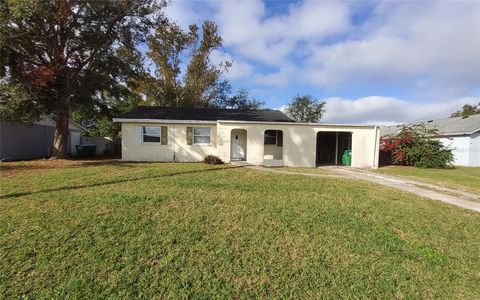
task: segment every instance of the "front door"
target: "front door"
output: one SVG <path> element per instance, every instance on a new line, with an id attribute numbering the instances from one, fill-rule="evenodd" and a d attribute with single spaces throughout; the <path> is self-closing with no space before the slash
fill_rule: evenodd
<path id="1" fill-rule="evenodd" d="M 245 150 L 246 136 L 244 131 L 234 131 L 232 134 L 232 138 L 233 142 L 232 143 L 233 147 L 232 152 L 232 159 L 237 160 L 245 160 Z"/>

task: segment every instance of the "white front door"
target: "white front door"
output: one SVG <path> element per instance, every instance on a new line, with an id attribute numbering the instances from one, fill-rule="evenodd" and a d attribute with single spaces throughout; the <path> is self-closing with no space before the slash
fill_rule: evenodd
<path id="1" fill-rule="evenodd" d="M 237 160 L 245 160 L 245 150 L 246 136 L 244 131 L 235 131 L 233 132 L 232 133 L 232 143 L 233 147 L 232 152 L 232 159 Z"/>

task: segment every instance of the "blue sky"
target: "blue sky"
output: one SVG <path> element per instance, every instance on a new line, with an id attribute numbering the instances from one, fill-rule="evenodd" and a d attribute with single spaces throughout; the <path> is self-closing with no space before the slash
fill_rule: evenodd
<path id="1" fill-rule="evenodd" d="M 255 97 L 266 102 L 266 108 L 281 108 L 297 94 L 310 94 L 327 102 L 324 122 L 353 123 L 394 123 L 446 117 L 465 103 L 480 103 L 480 1 L 402 1 L 375 2 L 359 1 L 270 1 L 250 0 L 246 1 L 173 1 L 167 8 L 166 15 L 185 28 L 192 23 L 200 24 L 205 19 L 216 21 L 224 41 L 224 50 L 213 53 L 212 60 L 217 63 L 228 58 L 234 65 L 226 75 L 235 88 L 246 88 Z"/>

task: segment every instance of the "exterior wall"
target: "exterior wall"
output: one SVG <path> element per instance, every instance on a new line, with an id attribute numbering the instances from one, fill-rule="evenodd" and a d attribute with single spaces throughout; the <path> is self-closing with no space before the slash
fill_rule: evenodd
<path id="1" fill-rule="evenodd" d="M 21 160 L 43 158 L 51 156 L 53 147 L 53 142 L 55 127 L 54 122 L 48 118 L 44 118 L 35 124 L 30 126 L 18 124 L 13 124 L 0 120 L 0 159 L 5 160 Z M 67 154 L 76 155 L 75 145 L 80 143 L 80 137 L 83 131 L 80 127 L 71 122 L 69 123 L 69 134 L 67 138 Z"/>
<path id="2" fill-rule="evenodd" d="M 81 139 L 74 145 L 96 145 L 96 154 L 98 155 L 102 155 L 109 151 L 110 150 L 112 150 L 113 145 L 113 141 L 109 138 L 97 136 L 92 137 L 82 136 Z M 77 152 L 76 151 L 75 147 L 72 143 L 72 155 Z"/>
<path id="3" fill-rule="evenodd" d="M 480 167 L 480 132 L 478 132 L 473 134 L 465 136 L 457 136 L 441 138 L 440 140 L 444 145 L 453 149 L 454 159 L 453 165 L 462 166 Z"/>
<path id="4" fill-rule="evenodd" d="M 476 134 L 471 135 L 470 154 L 469 162 L 469 166 L 480 167 L 480 132 L 474 133 Z"/>
<path id="5" fill-rule="evenodd" d="M 469 136 L 458 136 L 454 137 L 449 137 L 441 138 L 440 140 L 444 146 L 449 147 L 454 150 L 452 152 L 454 156 L 454 160 L 453 164 L 460 166 L 468 166 L 469 164 L 470 148 L 470 144 L 471 140 Z"/>
<path id="6" fill-rule="evenodd" d="M 183 162 L 192 162 L 201 161 L 208 154 L 216 155 L 226 162 L 230 162 L 231 154 L 231 130 L 236 129 L 243 129 L 247 131 L 246 162 L 256 165 L 261 165 L 265 163 L 264 154 L 274 154 L 274 160 L 283 157 L 283 165 L 295 167 L 316 167 L 316 134 L 320 131 L 352 132 L 352 167 L 378 167 L 378 137 L 378 128 L 373 127 L 293 124 L 236 123 L 228 122 L 218 122 L 217 124 L 141 123 L 122 123 L 122 159 L 126 161 L 157 161 L 170 162 L 174 161 Z M 157 143 L 143 143 L 141 137 L 142 126 L 167 126 L 168 138 L 168 145 Z M 187 145 L 186 127 L 211 127 L 211 145 Z M 264 131 L 269 130 L 283 130 L 283 147 L 276 147 L 272 149 L 264 147 Z M 283 150 L 283 155 L 279 153 Z"/>
<path id="7" fill-rule="evenodd" d="M 375 140 L 379 138 L 377 128 L 347 126 L 287 124 L 252 124 L 219 122 L 217 130 L 218 132 L 218 155 L 226 162 L 230 162 L 230 142 L 229 137 L 232 129 L 243 129 L 247 130 L 247 143 L 248 153 L 246 159 L 248 163 L 259 165 L 264 164 L 264 131 L 270 129 L 283 131 L 283 163 L 285 166 L 298 167 L 316 167 L 316 132 L 324 131 L 352 132 L 352 167 L 376 167 L 378 164 L 378 151 L 379 143 Z"/>
<path id="8" fill-rule="evenodd" d="M 50 156 L 53 148 L 54 127 L 50 126 L 36 125 L 29 126 L 23 125 L 11 124 L 0 120 L 0 158 L 7 160 L 17 160 L 41 158 Z"/>
<path id="9" fill-rule="evenodd" d="M 170 162 L 174 161 L 181 162 L 193 162 L 200 161 L 208 154 L 217 155 L 217 133 L 215 124 L 170 124 L 160 123 L 156 124 L 148 123 L 122 123 L 122 160 L 129 161 L 155 161 Z M 167 145 L 161 145 L 161 143 L 144 143 L 142 140 L 142 126 L 167 126 L 167 130 L 168 136 Z M 187 145 L 187 127 L 209 127 L 211 131 L 210 145 Z"/>
<path id="10" fill-rule="evenodd" d="M 273 159 L 279 160 L 283 158 L 283 147 L 275 145 L 264 145 L 264 155 L 269 155 L 273 156 Z"/>

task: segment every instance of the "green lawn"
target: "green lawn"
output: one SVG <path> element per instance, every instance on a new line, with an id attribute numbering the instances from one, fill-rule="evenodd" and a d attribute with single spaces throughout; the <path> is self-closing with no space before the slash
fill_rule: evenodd
<path id="1" fill-rule="evenodd" d="M 450 169 L 433 169 L 397 166 L 380 167 L 377 171 L 384 174 L 402 176 L 425 181 L 430 183 L 443 184 L 450 187 L 457 188 L 476 193 L 480 193 L 480 167 L 457 167 Z"/>
<path id="2" fill-rule="evenodd" d="M 278 170 L 291 172 L 304 173 L 310 173 L 326 175 L 342 175 L 337 172 L 333 170 L 329 170 L 326 168 L 322 168 L 302 167 L 273 167 L 273 168 Z"/>
<path id="3" fill-rule="evenodd" d="M 368 183 L 344 180 L 275 174 L 239 167 L 192 164 L 146 164 L 99 162 L 53 167 L 47 162 L 2 163 L 0 207 L 0 298 L 169 298 L 236 299 L 257 298 L 461 298 L 480 299 L 480 214 Z"/>

